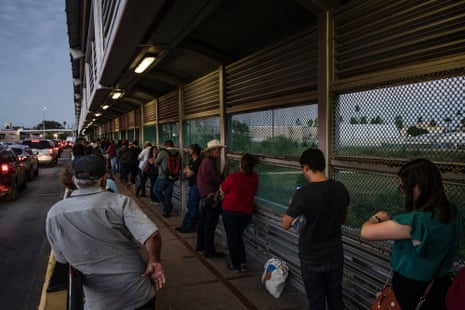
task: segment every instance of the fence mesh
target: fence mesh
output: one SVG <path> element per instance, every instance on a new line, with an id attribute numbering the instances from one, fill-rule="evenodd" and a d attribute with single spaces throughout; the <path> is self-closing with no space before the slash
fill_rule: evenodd
<path id="1" fill-rule="evenodd" d="M 391 215 L 403 211 L 403 197 L 397 188 L 398 183 L 395 166 L 408 160 L 421 157 L 434 161 L 442 171 L 446 193 L 449 200 L 457 206 L 463 215 L 465 215 L 465 195 L 463 174 L 465 170 L 465 76 L 450 78 L 338 95 L 335 100 L 335 116 L 334 157 L 354 162 L 361 161 L 367 165 L 362 170 L 354 166 L 334 169 L 334 176 L 345 184 L 351 194 L 351 201 L 347 226 L 358 229 L 364 221 L 378 210 L 387 210 Z M 465 259 L 465 251 L 462 249 L 461 259 Z M 396 162 L 394 166 L 390 166 L 389 161 Z M 370 171 L 370 165 L 378 167 Z"/>
<path id="2" fill-rule="evenodd" d="M 465 76 L 457 77 L 392 87 L 339 95 L 335 101 L 335 122 L 336 126 L 335 151 L 337 155 L 352 155 L 370 157 L 410 159 L 410 158 L 423 157 L 436 161 L 465 162 Z"/>
<path id="3" fill-rule="evenodd" d="M 240 114 L 232 115 L 230 125 L 230 151 L 235 152 L 249 152 L 257 154 L 265 154 L 268 156 L 291 157 L 298 157 L 307 148 L 317 146 L 318 127 L 317 110 L 317 105 L 307 105 L 295 107 L 284 108 Z"/>

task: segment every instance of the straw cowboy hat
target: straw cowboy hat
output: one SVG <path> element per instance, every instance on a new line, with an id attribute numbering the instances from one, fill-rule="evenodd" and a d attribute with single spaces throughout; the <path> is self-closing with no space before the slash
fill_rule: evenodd
<path id="1" fill-rule="evenodd" d="M 203 152 L 208 152 L 213 149 L 218 148 L 225 148 L 226 146 L 221 144 L 219 140 L 215 139 L 214 140 L 210 140 L 207 144 L 207 148 L 204 149 Z"/>

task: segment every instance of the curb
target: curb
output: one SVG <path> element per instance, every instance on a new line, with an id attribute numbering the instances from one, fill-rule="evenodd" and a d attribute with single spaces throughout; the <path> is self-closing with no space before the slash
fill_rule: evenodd
<path id="1" fill-rule="evenodd" d="M 51 251 L 50 254 L 46 272 L 45 279 L 42 289 L 41 297 L 40 299 L 40 303 L 38 307 L 38 310 L 44 310 L 46 309 L 47 301 L 47 290 L 50 280 L 52 276 L 55 265 L 56 262 L 54 258 L 53 251 Z"/>

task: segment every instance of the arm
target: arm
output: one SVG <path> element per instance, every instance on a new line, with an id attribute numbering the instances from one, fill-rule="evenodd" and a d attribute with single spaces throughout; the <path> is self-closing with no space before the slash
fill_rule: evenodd
<path id="1" fill-rule="evenodd" d="M 294 219 L 294 218 L 286 214 L 285 213 L 282 217 L 282 228 L 286 230 L 288 230 L 291 226 Z"/>
<path id="2" fill-rule="evenodd" d="M 393 220 L 391 220 L 388 214 L 384 211 L 379 211 L 374 215 L 367 221 L 362 225 L 360 233 L 361 237 L 368 240 L 394 240 L 411 239 L 411 226 L 407 225 L 402 225 Z"/>
<path id="3" fill-rule="evenodd" d="M 166 281 L 164 273 L 161 264 L 160 259 L 161 245 L 162 243 L 160 235 L 157 231 L 152 234 L 146 241 L 144 244 L 148 257 L 146 270 L 142 276 L 149 276 L 154 283 L 157 291 L 162 288 Z"/>

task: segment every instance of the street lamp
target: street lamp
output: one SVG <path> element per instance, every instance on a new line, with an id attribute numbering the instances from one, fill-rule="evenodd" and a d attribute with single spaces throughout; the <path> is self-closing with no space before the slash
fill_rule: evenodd
<path id="1" fill-rule="evenodd" d="M 42 109 L 42 120 L 43 134 L 44 139 L 45 137 L 45 123 L 44 116 L 44 112 L 47 108 L 45 105 Z"/>

